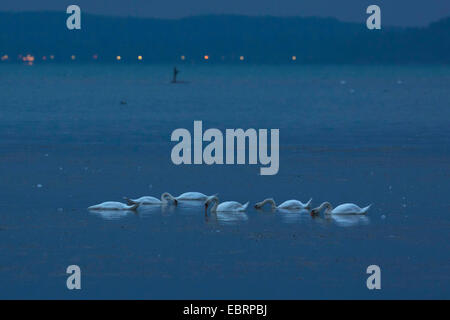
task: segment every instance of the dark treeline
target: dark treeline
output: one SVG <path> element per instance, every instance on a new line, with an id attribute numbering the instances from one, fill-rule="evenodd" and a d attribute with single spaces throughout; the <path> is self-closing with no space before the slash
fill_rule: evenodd
<path id="1" fill-rule="evenodd" d="M 380 30 L 372 31 L 367 29 L 363 20 L 359 23 L 346 23 L 330 18 L 270 17 L 254 17 L 227 15 L 199 16 L 174 20 L 110 17 L 86 14 L 82 14 L 82 29 L 74 31 L 66 29 L 66 20 L 68 16 L 65 12 L 6 13 L 2 12 L 0 16 L 0 55 L 7 54 L 11 61 L 16 61 L 19 54 L 32 54 L 39 60 L 39 56 L 54 55 L 56 61 L 68 61 L 73 53 L 79 61 L 91 61 L 94 54 L 98 54 L 98 61 L 113 61 L 117 55 L 121 55 L 124 61 L 137 61 L 137 56 L 142 54 L 144 62 L 166 62 L 179 61 L 183 54 L 187 61 L 200 61 L 205 54 L 209 55 L 211 62 L 238 62 L 240 56 L 244 56 L 246 62 L 265 63 L 282 63 L 291 61 L 291 56 L 296 56 L 296 63 L 450 63 L 450 18 L 443 19 L 424 28 L 404 28 L 384 27 Z"/>

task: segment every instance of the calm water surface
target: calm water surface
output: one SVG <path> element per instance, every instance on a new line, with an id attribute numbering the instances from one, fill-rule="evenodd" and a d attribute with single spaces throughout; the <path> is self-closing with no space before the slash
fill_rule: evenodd
<path id="1" fill-rule="evenodd" d="M 169 85 L 172 66 L 0 65 L 0 298 L 183 298 L 187 299 L 214 298 L 296 299 L 305 298 L 450 298 L 450 199 L 450 71 L 450 67 L 258 66 L 178 66 L 185 84 Z M 170 159 L 170 133 L 177 128 L 193 129 L 193 120 L 203 120 L 203 128 L 280 128 L 280 172 L 274 176 L 259 176 L 259 166 L 174 166 Z M 306 213 L 278 213 L 250 208 L 245 214 L 211 214 L 205 217 L 203 206 L 182 205 L 178 207 L 144 208 L 136 213 L 96 214 L 86 211 L 87 206 L 109 200 L 120 201 L 123 196 L 159 195 L 166 191 L 177 194 L 187 191 L 200 191 L 208 194 L 219 193 L 220 199 L 254 203 L 270 196 L 281 202 L 292 198 L 306 201 L 312 197 L 314 206 L 326 200 L 334 204 L 353 202 L 363 206 L 373 204 L 367 217 L 331 218 L 312 218 Z M 80 265 L 82 272 L 82 291 L 66 290 L 66 267 L 72 264 Z M 366 267 L 372 264 L 380 265 L 382 272 L 382 290 L 374 292 L 366 288 Z"/>

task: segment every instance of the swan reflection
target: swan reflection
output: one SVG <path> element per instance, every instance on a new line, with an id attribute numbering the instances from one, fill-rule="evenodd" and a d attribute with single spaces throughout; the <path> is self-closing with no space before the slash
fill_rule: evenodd
<path id="1" fill-rule="evenodd" d="M 279 216 L 283 223 L 299 223 L 306 222 L 311 220 L 311 216 L 308 210 L 303 209 L 299 210 L 289 210 L 277 209 L 277 213 L 279 213 Z"/>
<path id="2" fill-rule="evenodd" d="M 144 217 L 144 218 L 150 216 L 157 214 L 165 213 L 169 212 L 169 213 L 174 211 L 173 207 L 169 205 L 165 204 L 162 204 L 158 206 L 152 205 L 141 205 L 138 210 L 138 212 L 139 216 Z"/>
<path id="3" fill-rule="evenodd" d="M 366 225 L 370 223 L 369 217 L 365 216 L 357 215 L 332 215 L 328 217 L 327 216 L 327 220 L 333 221 L 336 225 L 343 227 L 349 227 L 359 225 Z"/>
<path id="4" fill-rule="evenodd" d="M 246 213 L 240 212 L 215 212 L 217 213 L 212 213 L 208 216 L 205 216 L 205 221 L 209 223 L 215 223 L 221 225 L 235 225 L 247 222 L 248 220 L 248 216 Z"/>

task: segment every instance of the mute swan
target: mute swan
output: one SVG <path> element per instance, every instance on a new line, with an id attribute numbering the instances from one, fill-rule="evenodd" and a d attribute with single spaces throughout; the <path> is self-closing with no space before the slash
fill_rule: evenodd
<path id="1" fill-rule="evenodd" d="M 169 202 L 167 201 L 169 193 L 164 193 L 161 195 L 161 199 L 151 196 L 144 196 L 137 199 L 132 199 L 125 197 L 122 198 L 127 201 L 128 205 L 138 204 L 143 205 L 158 205 Z"/>
<path id="2" fill-rule="evenodd" d="M 139 204 L 129 205 L 124 204 L 124 203 L 108 201 L 109 202 L 104 202 L 99 204 L 88 207 L 88 210 L 109 210 L 107 211 L 116 210 L 135 210 L 138 208 Z"/>
<path id="3" fill-rule="evenodd" d="M 200 192 L 187 192 L 182 194 L 177 197 L 172 196 L 170 193 L 167 192 L 162 195 L 162 198 L 168 199 L 174 201 L 176 205 L 179 201 L 205 201 L 210 197 Z M 212 196 L 216 196 L 219 194 L 215 194 Z"/>
<path id="4" fill-rule="evenodd" d="M 295 200 L 288 200 L 277 206 L 273 198 L 269 198 L 262 201 L 263 202 L 256 203 L 254 207 L 257 209 L 262 208 L 266 203 L 270 203 L 273 210 L 274 209 L 283 209 L 292 210 L 305 209 L 309 210 L 311 207 L 312 198 L 306 203 L 302 203 L 301 201 Z"/>
<path id="5" fill-rule="evenodd" d="M 370 205 L 366 207 L 362 208 L 361 208 L 355 204 L 351 203 L 348 203 L 342 204 L 333 209 L 332 205 L 328 202 L 323 202 L 320 206 L 316 208 L 311 211 L 311 215 L 315 215 L 319 214 L 322 209 L 326 208 L 325 213 L 324 211 L 325 214 L 348 215 L 359 215 L 366 214 L 370 208 L 372 206 Z"/>
<path id="6" fill-rule="evenodd" d="M 248 202 L 243 205 L 237 202 L 233 201 L 227 201 L 219 204 L 219 198 L 216 196 L 209 196 L 205 202 L 205 215 L 207 212 L 208 207 L 211 202 L 215 202 L 211 209 L 211 212 L 241 212 L 245 211 L 249 204 L 249 202 Z"/>

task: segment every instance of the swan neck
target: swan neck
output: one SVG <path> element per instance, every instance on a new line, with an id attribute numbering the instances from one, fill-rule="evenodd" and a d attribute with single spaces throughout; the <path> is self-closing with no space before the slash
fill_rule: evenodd
<path id="1" fill-rule="evenodd" d="M 275 199 L 270 198 L 269 199 L 265 199 L 263 202 L 263 206 L 264 205 L 267 203 L 271 204 L 272 209 L 273 208 L 276 208 L 276 204 L 274 200 Z"/>
<path id="2" fill-rule="evenodd" d="M 161 201 L 163 202 L 167 202 L 167 199 L 165 198 L 168 198 L 173 201 L 174 200 L 176 199 L 170 194 L 171 193 L 166 192 L 162 194 L 161 197 Z"/>
<path id="3" fill-rule="evenodd" d="M 322 209 L 326 208 L 325 213 L 326 214 L 328 214 L 333 209 L 330 203 L 328 202 L 323 202 L 320 206 L 312 210 L 312 211 L 316 213 L 320 213 L 322 210 Z"/>
<path id="4" fill-rule="evenodd" d="M 325 214 L 327 214 L 331 212 L 333 208 L 332 207 L 330 203 L 329 202 L 325 202 L 321 204 L 320 209 L 321 211 L 323 208 L 327 208 L 325 210 Z"/>
<path id="5" fill-rule="evenodd" d="M 212 208 L 211 207 L 211 212 L 216 212 L 219 202 L 218 198 L 216 197 L 214 197 L 210 200 L 214 202 L 214 204 Z"/>

